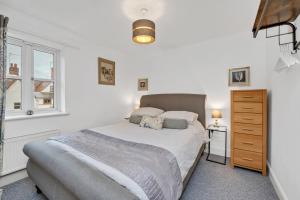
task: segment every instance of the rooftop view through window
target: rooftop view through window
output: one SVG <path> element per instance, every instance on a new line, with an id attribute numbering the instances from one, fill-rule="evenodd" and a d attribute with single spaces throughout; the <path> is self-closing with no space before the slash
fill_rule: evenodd
<path id="1" fill-rule="evenodd" d="M 6 80 L 6 109 L 10 111 L 18 111 L 22 110 L 24 102 L 24 96 L 30 96 L 28 95 L 24 95 L 24 91 L 23 85 L 26 78 L 32 80 L 32 94 L 29 101 L 32 103 L 34 109 L 41 109 L 54 108 L 54 70 L 54 61 L 55 59 L 54 54 L 37 50 L 33 50 L 31 54 L 24 56 L 22 52 L 22 47 L 15 44 L 7 44 L 7 57 Z M 28 63 L 26 59 L 32 58 L 31 65 L 26 66 L 22 63 Z M 24 77 L 24 69 L 28 73 L 33 75 Z"/>

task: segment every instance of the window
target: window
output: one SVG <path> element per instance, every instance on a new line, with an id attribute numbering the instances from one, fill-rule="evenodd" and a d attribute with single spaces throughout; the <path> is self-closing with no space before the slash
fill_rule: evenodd
<path id="1" fill-rule="evenodd" d="M 7 53 L 6 84 L 6 107 L 7 111 L 14 111 L 21 110 L 22 108 L 22 46 L 17 45 L 19 44 L 14 44 L 8 43 L 7 48 Z"/>
<path id="2" fill-rule="evenodd" d="M 9 38 L 7 47 L 6 88 L 6 106 L 7 114 L 16 115 L 20 114 L 23 115 L 27 113 L 27 111 L 31 110 L 35 113 L 59 111 L 60 109 L 60 105 L 58 99 L 60 91 L 59 83 L 57 77 L 59 77 L 59 63 L 58 61 L 59 51 L 48 47 L 23 41 L 15 38 Z"/>
<path id="3" fill-rule="evenodd" d="M 34 91 L 34 107 L 37 109 L 50 108 L 54 108 L 54 74 L 54 55 L 51 53 L 44 52 L 37 50 L 33 50 L 33 61 L 34 59 L 33 65 L 34 73 L 33 77 Z"/>

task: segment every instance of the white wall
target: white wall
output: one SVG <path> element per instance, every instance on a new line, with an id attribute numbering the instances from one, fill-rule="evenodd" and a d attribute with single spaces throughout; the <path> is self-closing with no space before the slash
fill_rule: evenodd
<path id="1" fill-rule="evenodd" d="M 143 71 L 139 72 L 141 77 L 149 77 L 149 93 L 200 93 L 207 94 L 208 119 L 207 124 L 213 123 L 209 115 L 211 108 L 223 109 L 224 117 L 222 124 L 229 125 L 230 121 L 230 90 L 233 89 L 228 86 L 228 69 L 232 67 L 251 66 L 251 87 L 241 87 L 240 89 L 261 88 L 266 88 L 265 47 L 265 41 L 260 39 L 253 39 L 250 32 L 246 32 L 226 37 L 218 38 L 194 45 L 167 51 L 163 54 L 148 58 L 144 60 Z M 224 142 L 221 134 L 220 137 L 216 137 L 216 142 L 213 146 L 213 152 L 217 154 L 224 154 Z M 230 133 L 228 136 L 228 142 L 230 142 Z M 228 156 L 230 146 L 228 144 Z"/>
<path id="2" fill-rule="evenodd" d="M 294 66 L 292 68 L 283 70 L 279 72 L 274 70 L 275 65 L 279 56 L 279 51 L 278 44 L 276 39 L 272 40 L 269 38 L 267 48 L 267 54 L 268 82 L 270 93 L 270 98 L 269 110 L 270 114 L 269 125 L 270 130 L 269 133 L 269 161 L 272 174 L 276 179 L 282 194 L 283 198 L 291 200 L 296 200 L 300 199 L 300 177 L 299 173 L 300 165 L 300 161 L 299 157 L 300 147 L 299 143 L 300 139 L 299 130 L 297 126 L 300 120 L 299 112 L 300 108 L 300 65 Z M 298 19 L 298 29 L 300 25 L 300 19 Z M 298 56 L 300 59 L 300 53 L 298 52 Z M 300 38 L 298 34 L 298 36 L 298 41 Z"/>

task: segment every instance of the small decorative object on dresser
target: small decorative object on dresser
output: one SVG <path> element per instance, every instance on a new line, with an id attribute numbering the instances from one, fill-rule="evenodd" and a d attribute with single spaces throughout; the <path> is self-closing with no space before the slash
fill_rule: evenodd
<path id="1" fill-rule="evenodd" d="M 146 79 L 138 79 L 138 91 L 148 91 L 148 79 L 144 78 Z"/>
<path id="2" fill-rule="evenodd" d="M 250 67 L 243 67 L 241 68 L 233 68 L 229 69 L 229 86 L 249 86 L 250 84 Z"/>
<path id="3" fill-rule="evenodd" d="M 236 90 L 231 92 L 231 167 L 237 166 L 259 171 L 265 176 L 266 174 L 267 150 L 267 90 Z"/>
<path id="4" fill-rule="evenodd" d="M 101 58 L 98 58 L 98 82 L 99 84 L 108 85 L 115 85 L 115 63 L 116 62 Z"/>

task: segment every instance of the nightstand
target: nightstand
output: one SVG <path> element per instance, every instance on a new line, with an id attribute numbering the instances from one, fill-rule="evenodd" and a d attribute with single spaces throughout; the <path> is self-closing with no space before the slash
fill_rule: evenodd
<path id="1" fill-rule="evenodd" d="M 209 138 L 210 140 L 213 137 L 214 133 L 215 132 L 224 133 L 225 141 L 225 145 L 224 143 L 225 147 L 224 158 L 224 162 L 221 162 L 209 159 L 211 148 L 210 150 L 211 146 L 211 142 L 209 139 L 208 146 L 208 154 L 206 160 L 212 162 L 214 162 L 220 164 L 226 165 L 227 149 L 227 126 L 219 126 L 209 125 L 207 129 L 208 130 Z"/>

